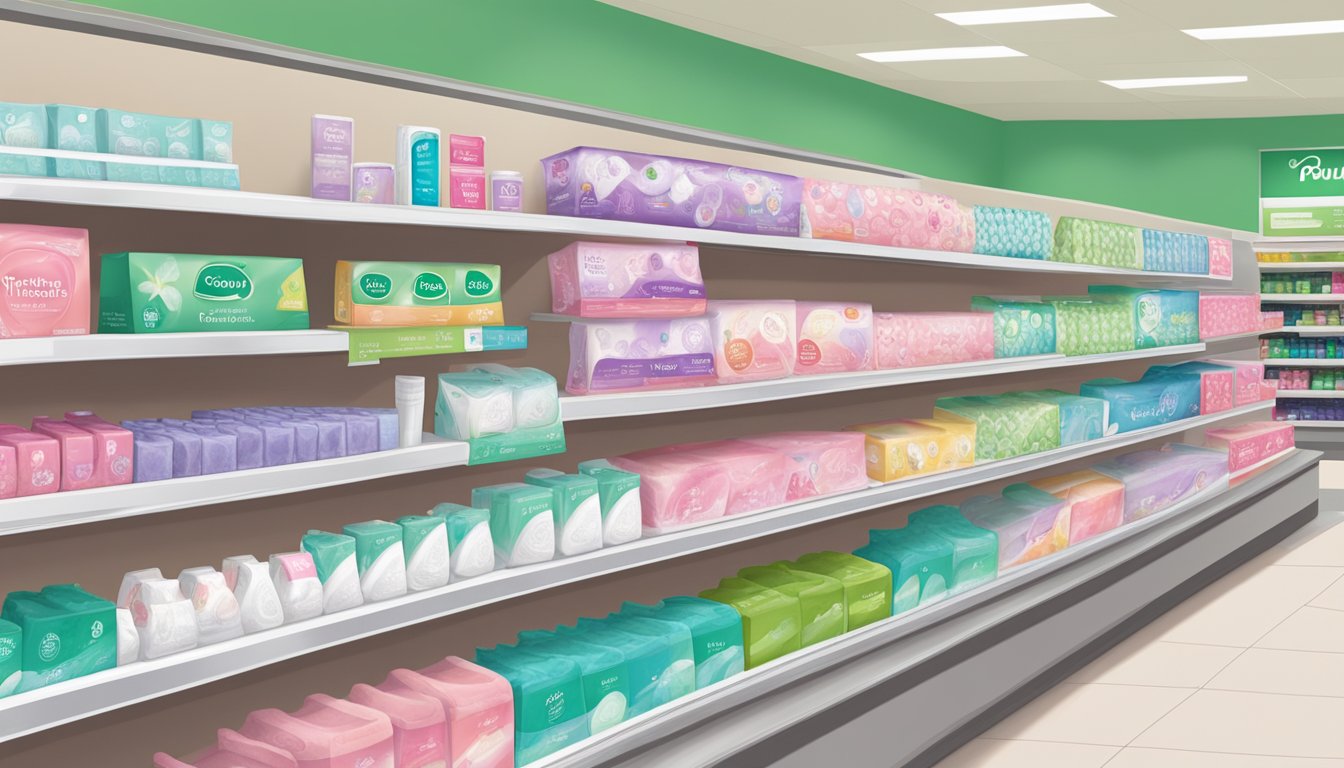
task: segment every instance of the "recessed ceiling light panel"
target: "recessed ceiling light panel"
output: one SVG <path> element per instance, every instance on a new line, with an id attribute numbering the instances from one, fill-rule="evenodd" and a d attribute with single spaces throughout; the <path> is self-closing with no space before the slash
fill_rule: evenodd
<path id="1" fill-rule="evenodd" d="M 937 13 L 936 16 L 957 25 L 969 26 L 1032 22 L 1104 18 L 1112 17 L 1112 14 L 1090 3 L 1065 4 L 977 11 Z"/>
<path id="2" fill-rule="evenodd" d="M 1182 30 L 1187 34 L 1200 40 L 1227 40 L 1319 35 L 1344 33 L 1344 20 L 1330 20 L 1326 21 L 1286 23 Z"/>
<path id="3" fill-rule="evenodd" d="M 1004 46 L 974 46 L 968 47 L 918 49 L 861 53 L 857 56 L 876 62 L 885 63 L 983 59 L 1018 57 L 1027 56 L 1024 53 Z"/>
<path id="4" fill-rule="evenodd" d="M 1178 77 L 1136 79 L 1108 80 L 1100 81 L 1119 90 L 1139 89 L 1228 84 L 1242 83 L 1247 82 L 1248 77 L 1243 75 L 1234 76 Z"/>

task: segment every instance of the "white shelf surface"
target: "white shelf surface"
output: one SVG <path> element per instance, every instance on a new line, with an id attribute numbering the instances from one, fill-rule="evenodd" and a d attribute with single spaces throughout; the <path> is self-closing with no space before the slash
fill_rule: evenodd
<path id="1" fill-rule="evenodd" d="M 0 536 L 236 501 L 282 495 L 338 485 L 356 483 L 384 477 L 465 465 L 470 453 L 466 442 L 445 441 L 426 433 L 423 445 L 331 459 L 247 470 L 0 500 Z"/>
<path id="2" fill-rule="evenodd" d="M 1324 359 L 1280 358 L 1264 359 L 1263 362 L 1266 367 L 1313 367 L 1336 368 L 1344 367 L 1344 359 Z"/>
<path id="3" fill-rule="evenodd" d="M 560 398 L 562 418 L 567 421 L 622 417 L 721 407 L 920 383 L 1038 370 L 1195 354 L 1206 351 L 1205 343 L 1198 343 L 1100 355 L 1070 356 L 1055 354 L 912 368 L 803 376 L 764 381 L 690 388 L 576 396 L 566 395 Z"/>
<path id="4" fill-rule="evenodd" d="M 1201 339 L 1204 344 L 1213 344 L 1236 340 L 1251 338 L 1257 338 L 1268 333 L 1272 333 L 1277 332 L 1277 329 L 1264 329 L 1262 330 L 1248 331 L 1240 333 Z"/>
<path id="5" fill-rule="evenodd" d="M 1344 336 L 1344 326 L 1325 326 L 1309 325 L 1307 326 L 1286 326 L 1280 329 L 1270 329 L 1263 332 L 1267 334 L 1272 333 L 1283 333 L 1296 334 L 1302 336 Z"/>
<path id="6" fill-rule="evenodd" d="M 1262 303 L 1293 304 L 1323 304 L 1344 302 L 1344 294 L 1272 294 L 1262 293 L 1260 296 Z"/>
<path id="7" fill-rule="evenodd" d="M 891 483 L 806 501 L 763 512 L 726 518 L 721 521 L 564 559 L 498 571 L 441 588 L 352 609 L 155 660 L 139 662 L 0 700 L 0 742 L 9 740 L 344 643 L 543 590 L 700 552 L 732 545 L 842 517 L 1012 477 L 1116 449 L 1251 415 L 1273 404 L 1264 402 L 1045 452 Z"/>
<path id="8" fill-rule="evenodd" d="M 0 199 L 46 203 L 233 215 L 300 220 L 446 227 L 592 238 L 614 238 L 698 243 L 702 245 L 805 253 L 810 255 L 934 264 L 939 266 L 1041 273 L 1123 276 L 1146 282 L 1229 282 L 1231 277 L 1154 272 L 1058 262 L 873 245 L 796 237 L 760 235 L 609 220 L 521 213 L 391 205 L 373 205 L 311 199 L 306 197 L 199 188 L 89 181 L 11 177 L 0 179 Z"/>
<path id="9" fill-rule="evenodd" d="M 161 334 L 95 334 L 74 336 L 0 340 L 0 366 L 51 363 L 131 359 L 310 354 L 347 352 L 349 347 L 348 334 L 339 331 L 308 329 L 291 331 L 171 333 Z"/>
<path id="10" fill-rule="evenodd" d="M 1307 420 L 1282 420 L 1286 423 L 1292 424 L 1296 428 L 1304 429 L 1309 428 L 1344 429 L 1344 421 L 1337 421 L 1323 420 L 1319 421 Z"/>
<path id="11" fill-rule="evenodd" d="M 1315 272 L 1326 272 L 1344 270 L 1344 262 L 1258 262 L 1259 270 L 1263 273 Z"/>
<path id="12" fill-rule="evenodd" d="M 1278 390 L 1276 394 L 1276 399 L 1280 400 L 1287 399 L 1344 399 L 1344 390 Z"/>

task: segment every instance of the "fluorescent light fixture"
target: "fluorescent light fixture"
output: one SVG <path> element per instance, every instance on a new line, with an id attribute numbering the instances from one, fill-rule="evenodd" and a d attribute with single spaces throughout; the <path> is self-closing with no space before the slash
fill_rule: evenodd
<path id="1" fill-rule="evenodd" d="M 1090 3 L 1065 4 L 977 11 L 937 13 L 936 16 L 957 25 L 968 26 L 1031 22 L 1103 18 L 1114 17 L 1111 13 Z"/>
<path id="2" fill-rule="evenodd" d="M 1344 33 L 1344 20 L 1328 20 L 1322 21 L 1224 27 L 1182 30 L 1187 34 L 1200 40 L 1226 40 L 1319 35 Z"/>
<path id="3" fill-rule="evenodd" d="M 862 58 L 881 63 L 957 60 L 1004 58 L 1026 56 L 1026 54 L 1004 46 L 973 46 L 965 47 L 919 49 L 865 53 L 857 54 Z"/>
<path id="4" fill-rule="evenodd" d="M 1205 85 L 1233 84 L 1247 82 L 1248 77 L 1243 75 L 1235 76 L 1177 77 L 1112 80 L 1104 80 L 1100 82 L 1115 88 L 1127 90 L 1132 89 L 1159 88 Z"/>

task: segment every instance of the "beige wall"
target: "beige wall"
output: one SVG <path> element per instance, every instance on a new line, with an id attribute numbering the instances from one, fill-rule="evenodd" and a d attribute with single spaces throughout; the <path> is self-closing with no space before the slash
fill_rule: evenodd
<path id="1" fill-rule="evenodd" d="M 61 102 L 233 120 L 246 190 L 303 195 L 308 185 L 308 114 L 348 114 L 357 120 L 357 161 L 390 160 L 397 123 L 437 125 L 446 131 L 486 135 L 489 167 L 525 170 L 530 210 L 541 210 L 536 160 L 545 154 L 583 143 L 677 153 L 856 180 L 875 177 L 691 145 L 464 102 L 202 55 L 13 24 L 0 24 L 0 44 L 10 61 L 44 62 L 4 77 L 3 98 L 16 101 Z M 1045 386 L 1068 388 L 1097 375 L 1138 376 L 1145 362 L 939 383 L 681 414 L 571 423 L 569 454 L 546 460 L 432 472 L 332 489 L 0 538 L 0 593 L 72 580 L 110 597 L 127 570 L 159 565 L 167 574 L 239 553 L 265 554 L 294 548 L 301 532 L 368 518 L 417 513 L 440 501 L 465 501 L 473 486 L 515 479 L 529 466 L 571 467 L 579 460 L 682 440 L 726 437 L 772 429 L 838 428 L 864 419 L 927 415 L 935 397 Z M 103 768 L 143 766 L 156 749 L 182 754 L 209 742 L 217 726 L 238 727 L 245 712 L 264 706 L 295 707 L 308 692 L 345 693 L 352 683 L 377 681 L 393 667 L 424 665 L 448 653 L 469 654 L 475 646 L 508 640 L 515 632 L 611 611 L 622 599 L 651 600 L 668 594 L 697 592 L 737 568 L 828 547 L 853 548 L 864 541 L 868 527 L 898 525 L 908 508 L 883 510 L 531 596 L 338 647 L 0 746 L 0 768 L 95 764 Z M 94 254 L 135 249 L 304 257 L 315 326 L 331 322 L 332 266 L 337 259 L 469 260 L 501 263 L 507 320 L 518 325 L 550 303 L 542 256 L 566 244 L 563 238 L 436 228 L 308 222 L 49 205 L 0 201 L 0 220 L 90 228 Z M 395 374 L 435 375 L 457 360 L 440 356 L 347 369 L 339 355 L 112 362 L 0 369 L 0 421 L 23 421 L 34 415 L 89 407 L 112 419 L 184 415 L 193 407 L 277 404 L 391 404 Z M 1077 293 L 1087 284 L 1078 278 L 943 269 L 706 247 L 703 264 L 713 297 L 860 300 L 884 310 L 963 309 L 972 294 Z M 531 350 L 475 358 L 534 365 L 562 377 L 567 354 L 564 325 L 533 323 Z M 1011 199 L 985 190 L 965 189 L 968 201 Z M 1060 204 L 1054 212 L 1089 210 Z M 1133 214 L 1135 224 L 1157 220 Z"/>

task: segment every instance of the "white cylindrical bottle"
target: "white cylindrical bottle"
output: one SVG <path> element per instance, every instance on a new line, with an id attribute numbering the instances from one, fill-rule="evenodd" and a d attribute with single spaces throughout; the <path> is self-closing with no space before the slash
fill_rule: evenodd
<path id="1" fill-rule="evenodd" d="M 407 448 L 420 445 L 422 441 L 425 387 L 424 377 L 408 376 L 395 376 L 395 402 L 399 419 L 400 447 Z"/>

